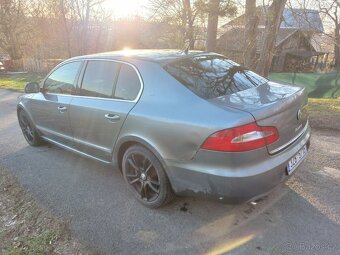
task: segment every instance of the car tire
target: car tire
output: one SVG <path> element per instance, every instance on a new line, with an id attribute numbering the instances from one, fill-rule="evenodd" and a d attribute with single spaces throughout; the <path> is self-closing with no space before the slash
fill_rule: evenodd
<path id="1" fill-rule="evenodd" d="M 18 115 L 19 120 L 19 124 L 25 139 L 31 146 L 38 146 L 42 144 L 42 140 L 37 131 L 35 127 L 32 122 L 28 116 L 24 111 L 25 110 L 21 110 Z"/>
<path id="2" fill-rule="evenodd" d="M 122 162 L 122 172 L 125 181 L 139 202 L 145 206 L 151 208 L 157 208 L 169 202 L 172 198 L 173 194 L 169 180 L 161 163 L 153 153 L 141 145 L 134 145 L 129 147 L 124 154 Z"/>

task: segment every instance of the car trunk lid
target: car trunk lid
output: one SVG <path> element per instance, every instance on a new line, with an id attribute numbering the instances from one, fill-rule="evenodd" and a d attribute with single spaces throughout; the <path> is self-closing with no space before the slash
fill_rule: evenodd
<path id="1" fill-rule="evenodd" d="M 307 96 L 304 88 L 290 85 L 284 85 L 272 82 L 269 82 L 257 87 L 241 91 L 228 95 L 208 100 L 220 107 L 225 108 L 231 107 L 251 113 L 259 126 L 275 126 L 279 132 L 279 140 L 271 144 L 267 145 L 268 152 L 271 154 L 277 153 L 287 147 L 304 132 L 308 119 L 306 110 L 307 102 Z"/>

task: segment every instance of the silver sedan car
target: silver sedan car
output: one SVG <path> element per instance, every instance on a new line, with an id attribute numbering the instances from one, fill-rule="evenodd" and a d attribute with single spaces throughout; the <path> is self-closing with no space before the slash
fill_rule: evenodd
<path id="1" fill-rule="evenodd" d="M 304 88 L 271 82 L 219 54 L 194 51 L 186 53 L 174 50 L 142 50 L 104 53 L 77 57 L 64 61 L 52 70 L 40 83 L 29 83 L 25 88 L 26 94 L 20 97 L 17 107 L 18 120 L 25 138 L 30 145 L 37 146 L 46 141 L 81 155 L 112 165 L 121 171 L 125 181 L 138 200 L 145 206 L 156 208 L 170 201 L 172 194 L 187 195 L 197 195 L 229 202 L 240 202 L 258 198 L 288 178 L 306 158 L 310 137 L 310 129 L 306 112 L 307 98 Z"/>

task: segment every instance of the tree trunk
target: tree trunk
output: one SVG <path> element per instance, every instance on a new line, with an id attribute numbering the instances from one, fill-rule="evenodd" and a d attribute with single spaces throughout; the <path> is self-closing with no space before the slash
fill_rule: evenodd
<path id="1" fill-rule="evenodd" d="M 19 42 L 18 38 L 14 35 L 12 31 L 10 31 L 7 36 L 7 40 L 9 43 L 7 47 L 5 49 L 10 56 L 12 60 L 16 60 L 22 58 L 22 53 L 18 44 Z"/>
<path id="2" fill-rule="evenodd" d="M 88 46 L 88 35 L 89 23 L 91 8 L 91 0 L 86 0 L 84 6 L 81 7 L 84 8 L 85 8 L 85 16 L 84 14 L 83 19 L 80 20 L 82 28 L 81 32 L 80 41 L 80 55 L 82 55 L 87 54 Z"/>
<path id="3" fill-rule="evenodd" d="M 257 29 L 259 22 L 259 18 L 256 14 L 256 0 L 246 0 L 245 20 L 244 41 L 244 48 L 245 46 L 244 53 L 244 65 L 248 68 L 254 70 L 256 66 L 256 48 L 257 42 L 256 44 Z"/>
<path id="4" fill-rule="evenodd" d="M 335 36 L 334 49 L 335 68 L 338 69 L 340 68 L 340 24 L 337 24 L 337 25 L 334 31 Z"/>
<path id="5" fill-rule="evenodd" d="M 189 47 L 190 49 L 194 49 L 194 43 L 195 43 L 193 35 L 194 35 L 194 29 L 192 13 L 191 5 L 190 0 L 183 0 L 183 3 L 186 20 L 186 25 L 185 40 L 189 42 Z"/>
<path id="6" fill-rule="evenodd" d="M 256 72 L 266 77 L 268 75 L 271 65 L 274 53 L 275 47 L 276 36 L 278 31 L 281 20 L 282 14 L 287 0 L 273 0 L 273 2 L 268 9 L 267 13 L 267 17 L 264 35 L 264 41 L 262 46 L 259 60 L 256 67 Z"/>
<path id="7" fill-rule="evenodd" d="M 216 50 L 216 39 L 217 35 L 218 17 L 220 1 L 221 0 L 210 0 L 209 5 L 208 23 L 207 28 L 206 50 L 206 52 L 211 52 Z"/>
<path id="8" fill-rule="evenodd" d="M 65 7 L 65 5 L 64 0 L 61 0 L 60 3 L 60 9 L 62 17 L 63 24 L 64 28 L 64 34 L 66 41 L 67 51 L 69 59 L 72 55 L 71 51 L 70 38 L 70 34 L 67 22 Z"/>

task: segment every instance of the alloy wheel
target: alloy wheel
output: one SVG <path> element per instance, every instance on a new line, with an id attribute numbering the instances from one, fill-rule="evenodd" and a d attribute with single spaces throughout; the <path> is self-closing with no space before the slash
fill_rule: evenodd
<path id="1" fill-rule="evenodd" d="M 20 116 L 20 126 L 25 137 L 27 141 L 31 143 L 34 142 L 34 132 L 30 124 L 30 123 L 26 117 L 22 114 Z"/>
<path id="2" fill-rule="evenodd" d="M 128 182 L 133 188 L 135 192 L 137 192 L 141 199 L 147 202 L 151 202 L 156 200 L 160 192 L 160 180 L 156 169 L 149 158 L 145 155 L 140 153 L 132 153 L 127 157 L 126 170 L 125 175 Z"/>

